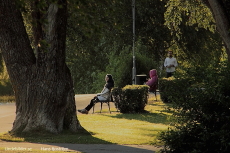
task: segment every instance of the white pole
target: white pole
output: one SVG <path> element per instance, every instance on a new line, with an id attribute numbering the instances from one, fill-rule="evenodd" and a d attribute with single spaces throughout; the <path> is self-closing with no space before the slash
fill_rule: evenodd
<path id="1" fill-rule="evenodd" d="M 135 0 L 132 0 L 132 8 L 133 22 L 133 61 L 132 76 L 132 84 L 136 84 L 136 73 L 135 58 Z"/>

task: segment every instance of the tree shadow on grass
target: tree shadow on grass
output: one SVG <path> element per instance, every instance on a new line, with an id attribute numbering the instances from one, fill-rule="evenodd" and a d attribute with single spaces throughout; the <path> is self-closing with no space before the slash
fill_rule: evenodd
<path id="1" fill-rule="evenodd" d="M 163 113 L 172 114 L 175 112 L 172 108 L 172 104 L 170 103 L 165 104 L 165 102 L 163 107 L 165 108 L 161 110 L 155 110 Z M 155 106 L 159 106 L 159 104 L 151 103 L 153 104 L 149 104 L 147 105 Z"/>
<path id="2" fill-rule="evenodd" d="M 93 137 L 94 133 L 86 131 L 84 128 L 83 130 L 81 130 L 76 133 L 72 133 L 67 131 L 63 131 L 63 132 L 59 134 L 43 133 L 29 133 L 22 135 L 18 136 L 20 135 L 15 136 L 13 135 L 11 136 L 15 138 L 14 139 L 9 137 L 10 133 L 0 134 L 0 139 L 1 143 L 0 148 L 3 147 L 20 149 L 20 148 L 36 150 L 44 152 L 44 153 L 52 151 L 70 152 L 74 151 L 75 152 L 98 152 L 102 153 L 115 152 L 124 153 L 128 152 L 145 153 L 153 153 L 158 150 L 159 150 L 159 148 L 152 146 L 145 146 L 145 147 L 138 145 L 124 145 L 114 144 L 110 142 L 97 138 Z M 22 141 L 19 140 L 19 137 L 24 140 Z"/>
<path id="3" fill-rule="evenodd" d="M 159 124 L 168 124 L 170 123 L 169 116 L 163 113 L 153 113 L 146 111 L 146 112 L 135 114 L 117 114 L 114 116 L 103 114 L 102 115 L 114 118 L 122 119 L 135 120 L 145 121 L 147 122 Z"/>
<path id="4" fill-rule="evenodd" d="M 153 112 L 145 110 L 143 112 L 139 113 L 120 113 L 113 116 L 106 114 L 100 114 L 102 115 L 114 118 L 122 118 L 130 120 L 137 120 L 144 121 L 152 123 L 161 124 L 168 124 L 172 121 L 170 121 L 171 115 L 169 114 L 173 114 L 174 111 L 169 108 L 170 104 L 156 103 L 148 104 L 148 105 L 155 106 L 157 106 L 156 107 Z M 164 109 L 160 108 L 161 106 L 165 108 Z"/>
<path id="5" fill-rule="evenodd" d="M 12 132 L 5 133 L 0 135 L 0 140 L 10 142 L 25 142 L 38 143 L 36 142 L 43 143 L 64 143 L 91 144 L 111 144 L 111 142 L 108 142 L 97 138 L 93 136 L 96 133 L 89 132 L 83 128 L 76 132 L 64 131 L 58 134 L 51 133 L 42 131 L 36 130 L 26 133 L 10 133 Z"/>

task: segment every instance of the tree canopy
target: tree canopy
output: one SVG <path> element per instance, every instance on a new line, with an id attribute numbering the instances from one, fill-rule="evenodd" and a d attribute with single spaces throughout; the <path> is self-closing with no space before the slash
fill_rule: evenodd
<path id="1" fill-rule="evenodd" d="M 95 1 L 77 1 L 75 5 L 71 5 L 70 16 L 68 22 L 67 49 L 67 61 L 74 75 L 75 89 L 75 93 L 86 93 L 99 92 L 103 83 L 99 77 L 103 78 L 100 74 L 104 75 L 108 73 L 116 75 L 118 86 L 124 86 L 131 83 L 132 65 L 132 3 L 116 0 L 111 2 Z M 215 58 L 218 63 L 223 52 L 223 45 L 219 35 L 215 29 L 216 28 L 215 21 L 208 7 L 200 1 L 178 1 L 160 0 L 154 1 L 148 0 L 146 1 L 136 1 L 136 17 L 135 21 L 136 37 L 137 74 L 148 74 L 149 69 L 155 68 L 161 71 L 163 61 L 166 55 L 167 50 L 172 49 L 181 64 L 189 63 L 209 63 L 209 60 Z M 121 60 L 119 56 L 123 56 L 127 58 Z M 115 65 L 122 65 L 123 69 Z M 123 81 L 123 84 L 118 83 Z M 137 57 L 140 55 L 144 57 Z M 138 59 L 145 59 L 144 61 Z"/>

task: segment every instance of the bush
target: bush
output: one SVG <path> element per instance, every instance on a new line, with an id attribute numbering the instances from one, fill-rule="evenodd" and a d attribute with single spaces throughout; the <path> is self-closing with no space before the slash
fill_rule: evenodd
<path id="1" fill-rule="evenodd" d="M 173 101 L 173 97 L 183 97 L 182 95 L 184 90 L 192 85 L 194 80 L 191 78 L 177 78 L 172 77 L 168 78 L 160 78 L 159 81 L 159 88 L 161 100 L 165 103 L 171 102 Z M 176 98 L 174 101 L 177 100 Z"/>
<path id="2" fill-rule="evenodd" d="M 172 152 L 195 153 L 210 153 L 208 152 L 226 153 L 230 151 L 230 121 L 229 123 L 230 117 L 230 81 L 229 79 L 230 75 L 230 71 L 229 66 L 223 65 L 219 65 L 218 69 L 212 68 L 207 69 L 203 68 L 206 75 L 202 78 L 202 82 L 198 84 L 196 78 L 192 81 L 190 85 L 185 80 L 187 79 L 175 79 L 176 83 L 180 85 L 184 84 L 183 90 L 180 90 L 181 94 L 173 94 L 173 97 L 169 97 L 172 102 L 172 107 L 175 111 L 174 115 L 176 118 L 174 126 L 167 131 L 166 132 L 162 132 L 159 138 L 165 145 L 161 152 L 169 153 Z"/>
<path id="3" fill-rule="evenodd" d="M 148 86 L 144 85 L 128 85 L 123 88 L 114 88 L 112 92 L 112 96 L 113 95 L 116 107 L 120 110 L 121 113 L 138 113 L 143 112 L 145 107 L 147 103 L 148 97 Z"/>

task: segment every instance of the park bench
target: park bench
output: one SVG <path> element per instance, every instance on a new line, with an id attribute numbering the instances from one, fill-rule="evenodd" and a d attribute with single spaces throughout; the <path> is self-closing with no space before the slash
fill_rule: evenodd
<path id="1" fill-rule="evenodd" d="M 113 97 L 112 97 L 112 92 L 110 92 L 110 95 L 109 98 L 107 100 L 96 100 L 94 106 L 93 106 L 93 113 L 94 113 L 94 108 L 97 103 L 100 103 L 101 105 L 100 113 L 101 113 L 102 107 L 103 104 L 107 104 L 108 105 L 109 111 L 111 115 L 111 110 L 110 110 L 110 102 L 115 103 L 115 101 L 113 100 Z M 118 112 L 118 108 L 116 107 L 117 110 Z M 116 106 L 116 105 L 115 106 Z"/>

